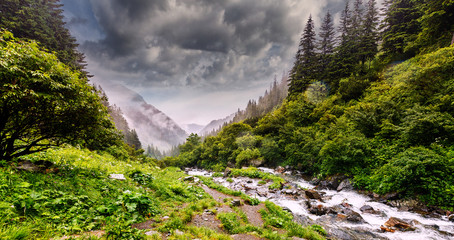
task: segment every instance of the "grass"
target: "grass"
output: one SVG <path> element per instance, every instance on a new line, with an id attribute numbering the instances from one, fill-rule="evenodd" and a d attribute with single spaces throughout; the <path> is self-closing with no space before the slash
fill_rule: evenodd
<path id="1" fill-rule="evenodd" d="M 97 239 L 97 237 L 85 235 L 88 231 L 103 230 L 106 234 L 100 239 L 159 239 L 161 233 L 170 234 L 167 239 L 232 239 L 229 235 L 216 232 L 210 229 L 194 227 L 189 225 L 195 215 L 200 214 L 207 210 L 214 213 L 228 233 L 243 233 L 252 234 L 269 239 L 288 239 L 287 236 L 275 233 L 275 228 L 270 224 L 260 227 L 250 225 L 246 215 L 239 208 L 235 208 L 233 213 L 217 213 L 216 208 L 222 204 L 212 199 L 202 188 L 189 181 L 182 181 L 186 174 L 177 168 L 158 169 L 152 162 L 144 163 L 118 160 L 106 153 L 99 153 L 73 147 L 64 147 L 30 155 L 23 159 L 32 161 L 45 160 L 54 162 L 53 171 L 34 173 L 16 170 L 13 165 L 0 167 L 0 239 L 52 239 L 56 237 L 81 235 L 80 239 Z M 212 188 L 230 195 L 239 196 L 248 204 L 255 205 L 261 203 L 256 199 L 252 198 L 239 191 L 234 191 L 214 183 L 211 178 L 200 177 L 203 183 Z M 144 230 L 132 229 L 131 224 L 152 221 L 152 228 L 160 233 L 155 236 L 144 236 Z M 125 174 L 126 180 L 115 180 L 108 178 L 111 173 Z M 308 235 L 297 232 L 295 236 Z M 311 233 L 317 235 L 316 231 L 308 229 Z M 291 226 L 283 224 L 282 227 Z M 297 231 L 303 231 L 296 227 Z"/>

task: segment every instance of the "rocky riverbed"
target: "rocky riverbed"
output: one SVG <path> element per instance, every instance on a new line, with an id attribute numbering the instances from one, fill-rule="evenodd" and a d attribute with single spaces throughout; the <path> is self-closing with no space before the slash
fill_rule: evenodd
<path id="1" fill-rule="evenodd" d="M 380 196 L 368 195 L 354 191 L 350 180 L 344 177 L 333 178 L 329 181 L 321 181 L 316 179 L 306 180 L 299 172 L 281 168 L 276 169 L 260 168 L 260 170 L 274 174 L 279 174 L 287 180 L 282 189 L 268 189 L 272 182 L 264 183 L 258 179 L 243 177 L 228 178 L 224 177 L 215 177 L 214 181 L 234 190 L 239 190 L 262 201 L 269 200 L 279 205 L 294 215 L 294 220 L 304 225 L 318 224 L 324 227 L 332 238 L 339 239 L 413 239 L 454 239 L 454 217 L 447 212 L 434 209 L 429 209 L 419 205 L 416 201 L 407 201 L 397 200 L 397 195 Z M 209 172 L 187 168 L 187 173 L 193 175 L 210 175 Z"/>

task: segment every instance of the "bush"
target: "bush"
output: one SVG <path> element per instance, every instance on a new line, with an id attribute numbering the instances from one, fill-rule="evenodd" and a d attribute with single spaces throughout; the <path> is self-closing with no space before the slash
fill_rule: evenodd
<path id="1" fill-rule="evenodd" d="M 454 207 L 454 161 L 429 149 L 422 147 L 412 147 L 392 158 L 390 162 L 386 164 L 374 172 L 370 179 L 370 184 L 373 190 L 381 194 L 395 191 L 400 192 L 408 196 L 419 196 L 421 200 L 434 205 L 447 206 Z"/>

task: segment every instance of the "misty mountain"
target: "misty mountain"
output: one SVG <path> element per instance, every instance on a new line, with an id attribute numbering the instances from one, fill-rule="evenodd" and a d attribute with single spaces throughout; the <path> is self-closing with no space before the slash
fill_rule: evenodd
<path id="1" fill-rule="evenodd" d="M 181 126 L 187 133 L 194 133 L 199 134 L 201 130 L 205 127 L 204 125 L 194 124 L 185 124 Z"/>
<path id="2" fill-rule="evenodd" d="M 235 113 L 232 114 L 222 119 L 214 120 L 212 121 L 201 130 L 199 131 L 199 135 L 205 136 L 208 135 L 214 131 L 216 131 L 220 129 L 223 125 L 231 122 L 235 116 Z"/>
<path id="3" fill-rule="evenodd" d="M 110 102 L 120 108 L 131 129 L 135 129 L 140 140 L 143 146 L 151 145 L 166 151 L 179 144 L 183 143 L 188 135 L 185 130 L 184 130 L 167 115 L 152 105 L 147 103 L 140 94 L 119 84 L 112 85 L 108 84 L 101 84 L 108 97 Z"/>

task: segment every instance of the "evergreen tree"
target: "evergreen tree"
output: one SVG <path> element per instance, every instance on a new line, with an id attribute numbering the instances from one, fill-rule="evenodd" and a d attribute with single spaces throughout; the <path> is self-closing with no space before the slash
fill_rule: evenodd
<path id="1" fill-rule="evenodd" d="M 0 28 L 7 29 L 13 33 L 15 37 L 32 39 L 37 41 L 43 46 L 49 50 L 55 52 L 59 60 L 73 69 L 78 70 L 83 70 L 85 66 L 84 57 L 81 53 L 76 50 L 78 45 L 75 39 L 70 34 L 69 30 L 65 28 L 65 23 L 63 20 L 61 5 L 59 0 L 2 0 L 0 4 Z"/>
<path id="2" fill-rule="evenodd" d="M 294 66 L 291 72 L 289 91 L 289 94 L 292 95 L 304 92 L 309 85 L 314 79 L 316 71 L 316 50 L 315 46 L 316 36 L 314 28 L 314 24 L 311 16 L 310 15 L 305 27 L 302 38 L 301 38 Z"/>
<path id="3" fill-rule="evenodd" d="M 336 49 L 336 54 L 335 52 L 334 59 L 333 76 L 331 80 L 331 90 L 335 91 L 338 87 L 338 81 L 342 78 L 349 76 L 354 70 L 357 62 L 355 53 L 357 52 L 356 45 L 352 36 L 352 14 L 349 5 L 348 0 L 344 9 L 341 13 L 340 23 L 339 30 L 340 33 L 339 38 L 339 44 Z"/>
<path id="4" fill-rule="evenodd" d="M 361 42 L 360 51 L 360 61 L 363 63 L 369 59 L 373 58 L 378 52 L 378 32 L 377 28 L 378 24 L 378 10 L 376 6 L 376 0 L 369 0 L 367 4 L 367 10 L 364 19 L 362 30 Z"/>
<path id="5" fill-rule="evenodd" d="M 422 28 L 415 43 L 415 47 L 424 48 L 436 48 L 449 46 L 450 42 L 454 41 L 454 1 L 450 0 L 434 0 L 430 1 L 423 1 L 420 3 L 420 8 L 423 14 L 419 20 Z"/>
<path id="6" fill-rule="evenodd" d="M 408 48 L 409 44 L 415 41 L 420 30 L 420 26 L 418 19 L 421 15 L 414 1 L 410 0 L 386 0 L 384 3 L 384 18 L 382 22 L 382 50 L 383 54 L 382 57 L 385 62 L 404 60 L 409 58 L 415 55 L 415 51 Z"/>
<path id="7" fill-rule="evenodd" d="M 332 17 L 329 11 L 328 11 L 325 16 L 323 20 L 322 24 L 320 28 L 320 34 L 319 32 L 320 41 L 318 45 L 319 55 L 319 70 L 320 80 L 325 80 L 325 81 L 329 79 L 329 73 L 332 62 L 335 45 L 335 33 L 333 21 Z"/>

